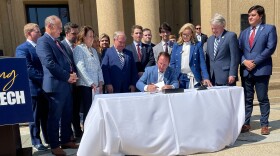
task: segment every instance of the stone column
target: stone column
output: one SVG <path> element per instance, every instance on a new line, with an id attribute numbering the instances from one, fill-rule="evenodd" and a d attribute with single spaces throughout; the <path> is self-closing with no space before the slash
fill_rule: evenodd
<path id="1" fill-rule="evenodd" d="M 99 35 L 103 33 L 105 33 L 109 35 L 110 36 L 111 44 L 112 46 L 113 40 L 113 33 L 116 31 L 124 31 L 124 25 L 123 8 L 122 1 L 120 0 L 96 0 L 97 13 L 98 27 L 99 31 Z"/>
<path id="2" fill-rule="evenodd" d="M 135 24 L 140 25 L 144 28 L 147 28 L 151 29 L 153 37 L 152 38 L 152 42 L 156 44 L 159 43 L 160 39 L 158 29 L 160 25 L 159 6 L 159 0 L 134 0 L 135 16 Z"/>

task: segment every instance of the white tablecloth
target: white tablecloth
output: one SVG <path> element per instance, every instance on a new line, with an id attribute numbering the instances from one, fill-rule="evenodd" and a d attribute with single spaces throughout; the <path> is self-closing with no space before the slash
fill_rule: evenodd
<path id="1" fill-rule="evenodd" d="M 187 90 L 183 93 L 169 94 L 155 93 L 157 94 L 141 93 L 109 94 L 105 95 L 96 95 L 84 125 L 84 133 L 78 151 L 78 156 L 93 156 L 116 155 L 150 155 L 156 156 L 179 155 L 184 155 L 202 152 L 212 152 L 220 150 L 229 145 L 233 144 L 237 138 L 244 122 L 244 97 L 243 88 L 239 87 L 214 87 L 207 90 Z"/>

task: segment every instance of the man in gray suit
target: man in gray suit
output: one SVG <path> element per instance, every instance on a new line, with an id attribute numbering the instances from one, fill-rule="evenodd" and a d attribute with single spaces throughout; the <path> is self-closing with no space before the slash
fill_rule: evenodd
<path id="1" fill-rule="evenodd" d="M 212 20 L 211 21 L 211 27 L 213 34 L 207 41 L 207 48 L 206 52 L 207 56 L 207 61 L 206 59 L 210 72 L 210 79 L 212 84 L 215 85 L 228 85 L 232 86 L 237 84 L 236 83 L 238 76 L 238 67 L 240 60 L 240 53 L 238 43 L 237 36 L 235 33 L 225 30 L 226 22 L 223 16 L 219 14 L 215 14 Z"/>
<path id="2" fill-rule="evenodd" d="M 164 22 L 159 28 L 159 32 L 162 40 L 161 41 L 161 42 L 154 46 L 153 49 L 155 61 L 157 61 L 158 56 L 160 52 L 169 52 L 167 53 L 171 54 L 173 43 L 169 41 L 169 37 L 171 33 L 171 28 L 168 23 Z"/>

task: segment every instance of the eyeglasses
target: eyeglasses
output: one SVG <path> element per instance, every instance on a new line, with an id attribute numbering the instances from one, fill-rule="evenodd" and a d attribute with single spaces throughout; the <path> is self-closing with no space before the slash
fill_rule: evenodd
<path id="1" fill-rule="evenodd" d="M 199 27 L 200 28 L 195 28 L 198 30 L 202 29 Z"/>
<path id="2" fill-rule="evenodd" d="M 182 34 L 183 37 L 191 37 L 193 35 L 189 34 Z"/>

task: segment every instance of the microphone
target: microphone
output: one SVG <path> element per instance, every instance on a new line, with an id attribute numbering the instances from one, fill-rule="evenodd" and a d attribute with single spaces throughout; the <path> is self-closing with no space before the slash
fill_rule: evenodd
<path id="1" fill-rule="evenodd" d="M 179 53 L 182 54 L 184 51 L 183 50 Z"/>

